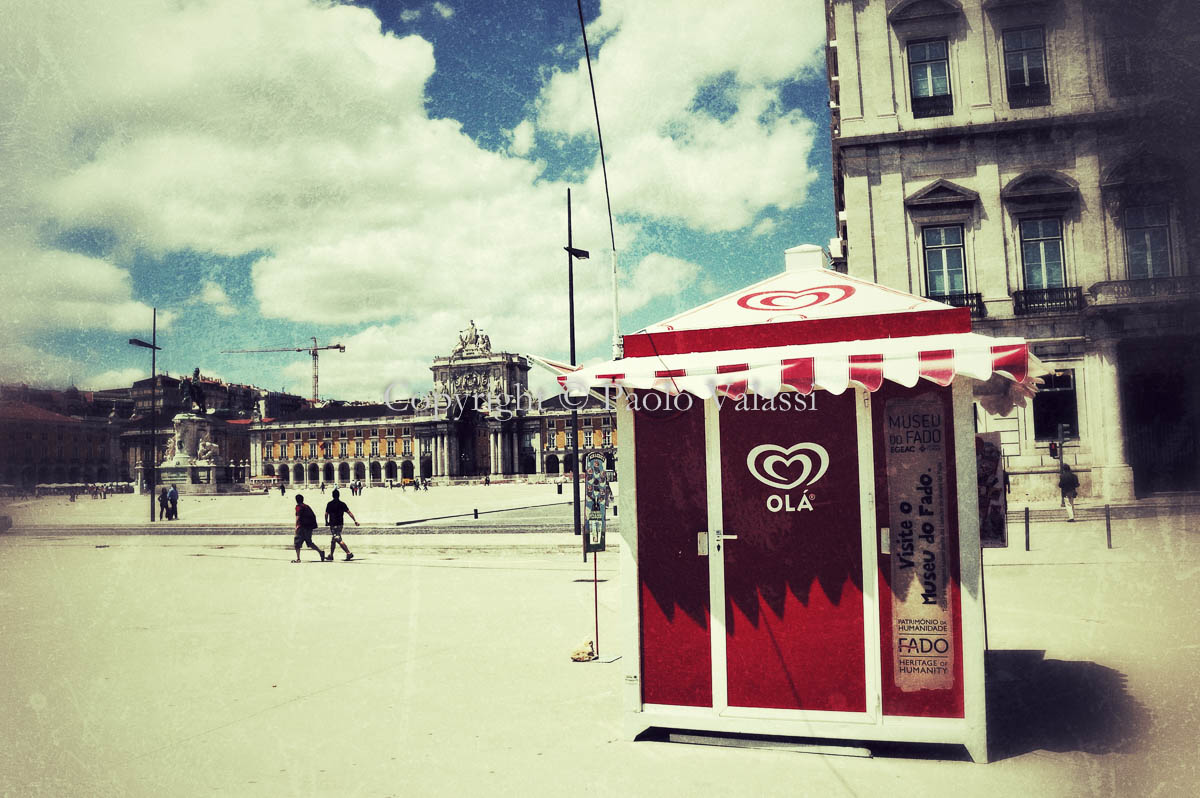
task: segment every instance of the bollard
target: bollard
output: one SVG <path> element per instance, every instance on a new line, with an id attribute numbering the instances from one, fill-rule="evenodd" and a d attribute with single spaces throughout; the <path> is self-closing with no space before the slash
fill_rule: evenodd
<path id="1" fill-rule="evenodd" d="M 1107 548 L 1111 550 L 1112 548 L 1112 541 L 1111 522 L 1110 505 L 1106 504 L 1105 507 L 1106 534 L 1107 544 Z"/>
<path id="2" fill-rule="evenodd" d="M 612 510 L 613 508 L 613 516 L 616 517 L 618 513 L 617 510 L 617 506 L 618 505 L 614 504 Z"/>
<path id="3" fill-rule="evenodd" d="M 1026 552 L 1030 551 L 1030 510 L 1028 506 L 1026 506 L 1024 511 L 1025 533 L 1025 550 Z"/>
<path id="4" fill-rule="evenodd" d="M 473 511 L 474 515 L 474 519 L 477 520 L 479 515 L 479 511 L 476 507 Z"/>
<path id="5" fill-rule="evenodd" d="M 560 495 L 562 494 L 562 487 L 563 489 L 562 483 L 558 483 L 557 486 L 557 494 Z"/>

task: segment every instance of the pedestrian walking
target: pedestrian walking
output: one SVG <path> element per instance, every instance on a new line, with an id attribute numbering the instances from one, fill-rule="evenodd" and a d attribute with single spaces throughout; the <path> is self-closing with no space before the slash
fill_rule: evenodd
<path id="1" fill-rule="evenodd" d="M 321 561 L 325 561 L 325 553 L 312 541 L 312 536 L 318 525 L 315 515 L 311 507 L 305 504 L 301 494 L 296 494 L 295 525 L 294 545 L 296 557 L 292 562 L 297 563 L 301 562 L 300 553 L 303 544 L 319 552 Z"/>
<path id="2" fill-rule="evenodd" d="M 323 495 L 325 492 L 325 488 L 326 486 L 324 482 L 320 482 L 320 490 Z"/>
<path id="3" fill-rule="evenodd" d="M 1067 512 L 1067 518 L 1068 522 L 1075 522 L 1074 502 L 1076 497 L 1079 484 L 1078 478 L 1068 464 L 1063 463 L 1060 475 L 1059 485 L 1063 502 Z"/>
<path id="4" fill-rule="evenodd" d="M 168 510 L 168 505 L 169 501 L 167 488 L 163 486 L 158 497 L 159 509 L 159 513 L 158 520 L 163 520 Z"/>
<path id="5" fill-rule="evenodd" d="M 339 491 L 335 489 L 332 493 L 332 500 L 327 503 L 325 510 L 325 522 L 330 531 L 331 536 L 330 551 L 328 560 L 333 562 L 336 545 L 340 545 L 345 554 L 345 561 L 353 560 L 354 556 L 343 541 L 342 534 L 344 515 L 349 515 L 358 527 L 359 523 L 346 504 L 339 499 Z"/>
<path id="6" fill-rule="evenodd" d="M 176 485 L 171 485 L 168 492 L 168 520 L 178 520 L 178 503 L 179 495 Z"/>

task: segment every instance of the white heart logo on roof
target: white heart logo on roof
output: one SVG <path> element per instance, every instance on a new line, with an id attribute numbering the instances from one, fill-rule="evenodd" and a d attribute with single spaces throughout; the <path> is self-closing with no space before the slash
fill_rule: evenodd
<path id="1" fill-rule="evenodd" d="M 777 290 L 757 292 L 740 297 L 737 301 L 738 306 L 752 310 L 775 311 L 799 310 L 825 304 L 833 304 L 844 300 L 855 294 L 855 287 L 848 285 L 828 285 L 800 290 Z"/>
<path id="2" fill-rule="evenodd" d="M 802 442 L 788 448 L 772 444 L 765 444 L 754 447 L 747 455 L 747 466 L 752 475 L 763 484 L 782 490 L 789 490 L 804 484 L 811 485 L 816 483 L 826 472 L 829 462 L 828 452 L 823 446 L 814 443 Z M 790 475 L 778 472 L 781 467 L 794 472 Z M 799 474 L 795 476 L 793 464 L 799 463 Z"/>

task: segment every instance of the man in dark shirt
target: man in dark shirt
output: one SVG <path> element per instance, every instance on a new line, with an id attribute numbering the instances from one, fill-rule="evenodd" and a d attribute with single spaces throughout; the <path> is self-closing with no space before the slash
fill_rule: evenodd
<path id="1" fill-rule="evenodd" d="M 312 508 L 305 504 L 301 494 L 296 494 L 295 498 L 296 504 L 295 514 L 296 522 L 294 542 L 296 557 L 292 562 L 297 563 L 301 562 L 300 557 L 301 546 L 305 544 L 319 553 L 321 560 L 325 561 L 325 553 L 312 541 L 312 535 L 318 526 L 316 518 Z M 332 551 L 328 559 L 332 560 Z"/>
<path id="2" fill-rule="evenodd" d="M 340 492 L 336 489 L 332 491 L 332 499 L 325 508 L 325 521 L 331 532 L 331 542 L 329 560 L 332 561 L 337 544 L 341 546 L 346 555 L 345 561 L 352 560 L 354 555 L 348 548 L 342 539 L 343 515 L 349 515 L 354 521 L 355 525 L 359 527 L 359 522 L 345 503 L 341 502 L 339 498 Z"/>

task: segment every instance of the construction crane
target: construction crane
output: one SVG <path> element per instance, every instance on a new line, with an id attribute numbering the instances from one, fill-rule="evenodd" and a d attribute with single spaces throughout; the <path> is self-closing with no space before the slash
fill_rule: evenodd
<path id="1" fill-rule="evenodd" d="M 312 388 L 312 401 L 315 405 L 319 398 L 318 387 L 319 350 L 336 350 L 343 353 L 347 350 L 344 345 L 338 344 L 323 346 L 318 346 L 316 337 L 312 337 L 312 347 L 292 347 L 246 350 L 229 350 L 221 353 L 226 354 L 258 353 L 279 352 L 306 352 L 311 354 L 313 367 Z"/>

